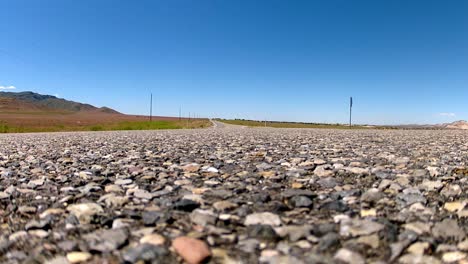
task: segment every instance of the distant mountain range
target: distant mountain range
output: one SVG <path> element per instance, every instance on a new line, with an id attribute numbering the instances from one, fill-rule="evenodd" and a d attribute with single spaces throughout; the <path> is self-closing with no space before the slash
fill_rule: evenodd
<path id="1" fill-rule="evenodd" d="M 45 95 L 27 91 L 29 92 L 0 92 L 0 111 L 17 112 L 36 112 L 40 111 L 45 112 L 70 112 L 74 113 L 79 112 L 96 112 L 112 114 L 121 114 L 117 111 L 107 107 L 103 107 L 99 108 L 89 104 L 85 104 L 55 97 L 57 96 Z"/>
<path id="2" fill-rule="evenodd" d="M 462 120 L 451 123 L 441 124 L 440 126 L 447 129 L 459 129 L 468 130 L 468 122 L 466 121 L 465 121 Z"/>
<path id="3" fill-rule="evenodd" d="M 422 124 L 424 125 L 419 124 L 415 124 L 399 125 L 393 126 L 393 127 L 401 129 L 452 129 L 457 129 L 464 130 L 468 129 L 468 123 L 467 121 L 459 120 L 461 121 L 456 121 L 451 123 L 435 124 L 436 125 L 428 124 Z"/>

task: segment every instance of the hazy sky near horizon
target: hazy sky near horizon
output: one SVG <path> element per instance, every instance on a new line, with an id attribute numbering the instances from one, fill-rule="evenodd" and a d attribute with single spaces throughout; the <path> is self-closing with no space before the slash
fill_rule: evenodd
<path id="1" fill-rule="evenodd" d="M 148 114 L 149 93 L 153 92 L 156 115 L 177 116 L 180 105 L 184 114 L 195 113 L 200 116 L 318 122 L 347 122 L 349 97 L 354 97 L 353 119 L 358 123 L 388 124 L 449 122 L 468 118 L 468 1 L 396 0 L 391 1 L 359 0 L 288 1 L 280 0 L 214 0 L 210 1 L 180 0 L 155 1 L 107 0 L 0 0 L 0 90 L 38 92 L 101 106 L 108 106 L 129 114 Z"/>

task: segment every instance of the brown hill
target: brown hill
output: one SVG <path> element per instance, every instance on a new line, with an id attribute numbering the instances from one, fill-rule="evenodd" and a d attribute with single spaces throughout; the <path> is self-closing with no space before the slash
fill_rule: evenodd
<path id="1" fill-rule="evenodd" d="M 31 92 L 22 92 L 18 93 L 10 92 L 0 92 L 0 124 L 6 124 L 12 127 L 40 127 L 57 126 L 74 127 L 89 126 L 97 124 L 106 124 L 124 121 L 142 120 L 142 117 L 138 117 L 125 115 L 107 107 L 103 107 L 99 108 L 91 105 L 67 100 L 48 95 L 43 95 Z"/>
<path id="2" fill-rule="evenodd" d="M 444 124 L 444 127 L 448 129 L 457 129 L 468 130 L 468 122 L 466 121 L 461 120 L 452 123 L 446 124 Z"/>
<path id="3" fill-rule="evenodd" d="M 97 107 L 87 104 L 67 100 L 48 95 L 43 95 L 31 92 L 11 93 L 13 92 L 0 92 L 0 133 L 7 131 L 12 132 L 43 131 L 64 131 L 85 130 L 113 125 L 120 124 L 123 122 L 130 122 L 149 121 L 147 116 L 126 115 L 107 107 Z M 161 117 L 155 116 L 152 120 L 167 121 L 178 121 L 178 118 L 168 117 Z"/>
<path id="4" fill-rule="evenodd" d="M 0 112 L 38 112 L 48 110 L 33 103 L 28 102 L 20 100 L 18 100 L 14 98 L 0 97 Z"/>
<path id="5" fill-rule="evenodd" d="M 44 95 L 32 92 L 21 92 L 17 93 L 13 92 L 0 92 L 0 99 L 2 99 L 0 107 L 4 107 L 6 109 L 14 110 L 22 112 L 33 110 L 38 110 L 54 112 L 77 112 L 88 111 L 115 114 L 120 114 L 120 113 L 112 109 L 106 107 L 98 108 L 89 104 L 85 104 L 64 99 L 49 95 Z M 17 107 L 13 106 L 18 103 Z"/>

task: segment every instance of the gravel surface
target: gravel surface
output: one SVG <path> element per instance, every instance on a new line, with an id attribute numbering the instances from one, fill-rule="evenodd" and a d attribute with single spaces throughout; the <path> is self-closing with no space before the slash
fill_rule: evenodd
<path id="1" fill-rule="evenodd" d="M 468 194 L 468 133 L 461 131 L 413 131 L 292 129 L 246 128 L 220 125 L 216 128 L 201 130 L 20 134 L 0 135 L 0 263 L 295 263 L 468 263 Z"/>

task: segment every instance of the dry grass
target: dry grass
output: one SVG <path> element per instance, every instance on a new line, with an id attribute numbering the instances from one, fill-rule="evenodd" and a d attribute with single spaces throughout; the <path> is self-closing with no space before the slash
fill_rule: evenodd
<path id="1" fill-rule="evenodd" d="M 61 112 L 43 112 L 39 111 L 29 112 L 8 112 L 2 111 L 0 114 L 0 133 L 46 132 L 75 131 L 93 131 L 116 130 L 141 130 L 199 128 L 208 127 L 212 124 L 206 119 L 181 119 L 169 117 L 153 117 L 153 122 L 150 123 L 147 116 L 137 116 L 117 114 L 111 114 L 95 112 L 81 112 L 77 113 Z"/>

